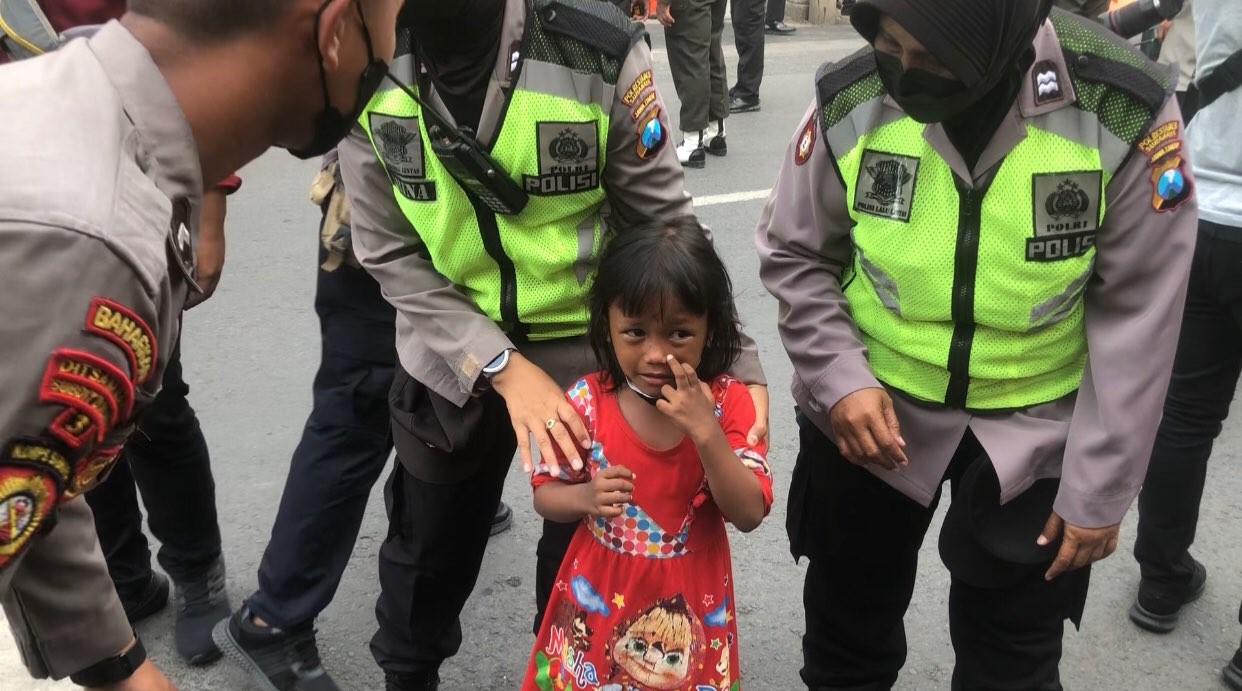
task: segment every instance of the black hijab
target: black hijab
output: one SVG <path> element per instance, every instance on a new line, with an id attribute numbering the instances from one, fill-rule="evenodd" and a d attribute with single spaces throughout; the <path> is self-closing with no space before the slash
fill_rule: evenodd
<path id="1" fill-rule="evenodd" d="M 503 23 L 505 0 L 406 0 L 399 16 L 399 26 L 410 26 L 417 57 L 425 67 L 437 92 L 459 125 L 477 129 L 489 81 L 495 67 Z"/>
<path id="2" fill-rule="evenodd" d="M 944 123 L 947 133 L 969 166 L 973 167 L 1020 91 L 1024 74 L 1033 62 L 1033 38 L 1048 17 L 1052 0 L 860 0 L 851 13 L 851 23 L 864 38 L 874 44 L 881 16 L 887 15 L 909 32 L 960 81 L 972 96 L 972 106 Z"/>

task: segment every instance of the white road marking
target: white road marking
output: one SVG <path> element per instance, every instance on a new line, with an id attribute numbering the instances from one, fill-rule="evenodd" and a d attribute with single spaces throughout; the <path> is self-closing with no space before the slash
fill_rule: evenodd
<path id="1" fill-rule="evenodd" d="M 769 196 L 771 189 L 767 189 L 728 193 L 715 195 L 695 196 L 693 200 L 695 207 L 699 207 L 731 203 L 749 201 L 760 199 L 765 199 Z"/>

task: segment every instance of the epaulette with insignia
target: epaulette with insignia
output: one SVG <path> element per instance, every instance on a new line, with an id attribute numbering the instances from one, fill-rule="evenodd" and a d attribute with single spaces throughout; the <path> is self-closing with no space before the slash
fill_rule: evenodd
<path id="1" fill-rule="evenodd" d="M 1148 59 L 1128 43 L 1101 25 L 1055 8 L 1050 17 L 1060 42 L 1077 100 L 1076 107 L 1093 113 L 1107 130 L 1123 141 L 1134 144 L 1149 126 L 1173 87 L 1170 72 Z"/>

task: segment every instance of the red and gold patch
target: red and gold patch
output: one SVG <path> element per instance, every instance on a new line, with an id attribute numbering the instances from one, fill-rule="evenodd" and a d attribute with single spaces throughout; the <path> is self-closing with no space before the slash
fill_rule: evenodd
<path id="1" fill-rule="evenodd" d="M 54 479 L 31 468 L 16 466 L 0 467 L 0 568 L 2 568 L 28 545 L 32 537 L 36 535 L 54 509 L 58 498 Z"/>
<path id="2" fill-rule="evenodd" d="M 653 89 L 643 97 L 631 111 L 631 118 L 634 122 L 638 122 L 656 102 L 657 94 Z"/>
<path id="3" fill-rule="evenodd" d="M 132 412 L 134 395 L 133 385 L 122 371 L 111 363 L 89 352 L 66 349 L 54 350 L 45 378 L 50 376 L 88 385 L 107 395 L 112 406 L 116 413 L 112 419 L 117 422 L 127 420 Z"/>
<path id="4" fill-rule="evenodd" d="M 40 402 L 62 404 L 89 417 L 95 425 L 98 434 L 97 441 L 102 442 L 104 436 L 119 420 L 118 403 L 109 391 L 101 385 L 60 374 L 54 361 L 49 363 L 40 387 Z"/>
<path id="5" fill-rule="evenodd" d="M 11 441 L 0 455 L 0 459 L 8 465 L 27 466 L 53 476 L 57 483 L 57 496 L 67 485 L 74 470 L 67 454 L 57 445 L 46 440 L 24 438 Z"/>
<path id="6" fill-rule="evenodd" d="M 622 98 L 622 102 L 627 106 L 632 106 L 637 102 L 640 95 L 653 84 L 653 72 L 649 69 L 641 73 L 631 84 L 627 89 Z"/>
<path id="7" fill-rule="evenodd" d="M 1152 154 L 1164 144 L 1169 141 L 1177 139 L 1180 131 L 1180 124 L 1176 121 L 1171 121 L 1161 124 L 1155 128 L 1139 141 L 1138 148 L 1143 154 L 1153 158 Z"/>
<path id="8" fill-rule="evenodd" d="M 795 164 L 799 166 L 804 165 L 810 157 L 813 152 L 816 134 L 816 116 L 812 115 L 803 129 L 798 141 L 795 153 Z"/>
<path id="9" fill-rule="evenodd" d="M 100 483 L 106 476 L 118 457 L 123 447 L 118 445 L 105 448 L 100 448 L 79 462 L 75 468 L 73 476 L 65 492 L 66 498 L 75 497 L 91 489 Z"/>
<path id="10" fill-rule="evenodd" d="M 92 417 L 73 408 L 66 408 L 52 421 L 48 431 L 71 448 L 76 449 L 89 440 L 102 441 L 106 433 L 95 421 Z"/>
<path id="11" fill-rule="evenodd" d="M 146 382 L 151 376 L 155 368 L 157 356 L 157 344 L 153 331 L 135 312 L 121 304 L 103 297 L 94 297 L 91 302 L 86 318 L 85 327 L 86 331 L 103 337 L 120 346 L 130 363 L 134 383 L 140 384 Z"/>

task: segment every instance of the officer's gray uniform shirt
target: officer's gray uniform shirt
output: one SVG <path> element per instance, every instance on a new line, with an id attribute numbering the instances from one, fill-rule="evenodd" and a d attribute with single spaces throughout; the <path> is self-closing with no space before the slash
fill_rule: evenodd
<path id="1" fill-rule="evenodd" d="M 32 674 L 63 677 L 118 653 L 133 637 L 100 553 L 89 511 L 79 494 L 95 483 L 119 451 L 139 412 L 156 395 L 166 362 L 177 339 L 179 317 L 188 289 L 203 184 L 197 152 L 190 128 L 150 54 L 115 21 L 88 40 L 76 40 L 54 54 L 0 67 L 0 248 L 0 509 L 0 590 L 7 615 Z M 68 496 L 50 533 L 47 511 L 62 491 Z"/>

